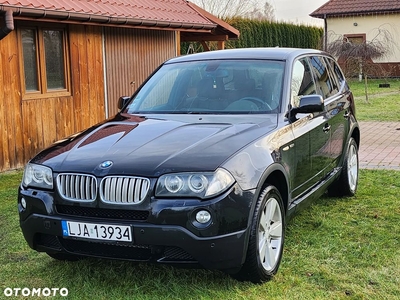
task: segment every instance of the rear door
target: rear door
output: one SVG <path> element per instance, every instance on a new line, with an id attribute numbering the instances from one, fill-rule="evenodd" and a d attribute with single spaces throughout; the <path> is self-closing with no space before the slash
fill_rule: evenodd
<path id="1" fill-rule="evenodd" d="M 328 100 L 326 104 L 329 121 L 331 128 L 330 150 L 332 158 L 332 164 L 331 168 L 338 166 L 343 154 L 346 139 L 346 135 L 349 131 L 350 123 L 349 117 L 350 113 L 350 100 L 351 95 L 349 87 L 346 82 L 342 73 L 336 62 L 331 57 L 325 57 L 332 79 L 337 83 L 337 88 L 338 92 Z"/>

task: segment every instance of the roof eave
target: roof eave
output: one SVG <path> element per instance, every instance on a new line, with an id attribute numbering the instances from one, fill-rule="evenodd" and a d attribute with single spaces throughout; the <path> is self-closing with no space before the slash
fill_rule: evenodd
<path id="1" fill-rule="evenodd" d="M 316 18 L 325 19 L 331 17 L 340 17 L 357 16 L 361 15 L 365 16 L 366 15 L 371 15 L 395 13 L 400 13 L 400 9 L 392 9 L 394 10 L 374 11 L 366 11 L 346 12 L 335 12 L 325 13 L 321 12 L 315 13 L 315 12 L 310 14 L 309 16 Z"/>
<path id="2" fill-rule="evenodd" d="M 25 8 L 2 5 L 0 5 L 0 11 L 11 9 L 15 17 L 20 17 L 40 19 L 51 19 L 66 22 L 73 22 L 90 23 L 94 25 L 122 25 L 136 27 L 161 28 L 169 28 L 179 30 L 194 30 L 196 31 L 201 30 L 210 31 L 216 28 L 218 24 L 208 23 L 191 23 L 181 22 L 150 19 L 146 19 L 122 17 L 116 17 L 92 14 L 72 12 L 51 10 L 47 9 Z"/>
<path id="3" fill-rule="evenodd" d="M 239 30 L 238 30 L 226 22 L 213 15 L 207 11 L 192 2 L 188 1 L 187 3 L 191 8 L 195 10 L 199 13 L 204 16 L 209 20 L 217 25 L 216 29 L 224 33 L 228 36 L 229 39 L 238 39 L 240 35 L 240 34 Z"/>

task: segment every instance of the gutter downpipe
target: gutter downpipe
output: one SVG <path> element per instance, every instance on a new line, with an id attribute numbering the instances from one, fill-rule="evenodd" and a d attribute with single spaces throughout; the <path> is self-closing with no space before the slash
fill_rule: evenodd
<path id="1" fill-rule="evenodd" d="M 326 14 L 324 14 L 324 49 L 322 50 L 327 51 L 328 36 L 327 31 L 327 21 Z"/>
<path id="2" fill-rule="evenodd" d="M 109 110 L 108 103 L 108 91 L 107 72 L 106 54 L 105 39 L 105 29 L 106 28 L 102 27 L 102 46 L 103 66 L 103 71 L 104 91 L 104 98 L 105 118 L 108 119 L 109 117 L 109 113 L 108 108 Z"/>
<path id="3" fill-rule="evenodd" d="M 10 32 L 14 30 L 14 26 L 13 11 L 11 10 L 5 10 L 4 19 L 5 26 L 0 29 L 0 40 L 1 40 L 7 36 Z"/>

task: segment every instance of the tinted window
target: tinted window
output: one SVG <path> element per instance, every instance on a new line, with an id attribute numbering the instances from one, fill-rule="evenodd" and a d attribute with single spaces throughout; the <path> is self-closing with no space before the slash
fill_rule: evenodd
<path id="1" fill-rule="evenodd" d="M 344 84 L 344 88 L 345 90 L 349 90 L 349 87 L 346 81 L 342 71 L 339 66 L 337 62 L 331 59 L 333 67 L 333 71 L 336 76 L 339 85 L 339 89 L 341 88 L 342 84 Z"/>
<path id="2" fill-rule="evenodd" d="M 331 78 L 331 80 L 333 87 L 334 92 L 336 93 L 339 91 L 340 85 L 340 81 L 336 73 L 335 72 L 335 66 L 336 64 L 334 60 L 330 58 L 326 57 L 324 57 L 326 64 L 328 67 L 328 73 Z"/>
<path id="3" fill-rule="evenodd" d="M 313 56 L 310 59 L 312 67 L 312 71 L 318 84 L 318 93 L 325 99 L 332 96 L 338 92 L 337 84 L 332 78 L 328 69 L 327 65 L 322 57 Z"/>
<path id="4" fill-rule="evenodd" d="M 291 82 L 291 103 L 292 107 L 296 107 L 299 105 L 300 97 L 306 95 L 316 94 L 316 89 L 315 85 L 309 65 L 307 59 L 303 58 L 303 59 L 298 60 L 294 63 Z"/>

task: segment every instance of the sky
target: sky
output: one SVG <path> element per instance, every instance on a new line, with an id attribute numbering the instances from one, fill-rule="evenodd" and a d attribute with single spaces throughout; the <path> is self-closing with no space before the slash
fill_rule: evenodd
<path id="1" fill-rule="evenodd" d="M 274 7 L 275 15 L 277 21 L 283 21 L 292 23 L 297 24 L 312 25 L 319 26 L 323 26 L 323 20 L 309 17 L 308 15 L 327 2 L 329 1 L 327 0 L 274 0 L 269 0 L 269 3 Z"/>

